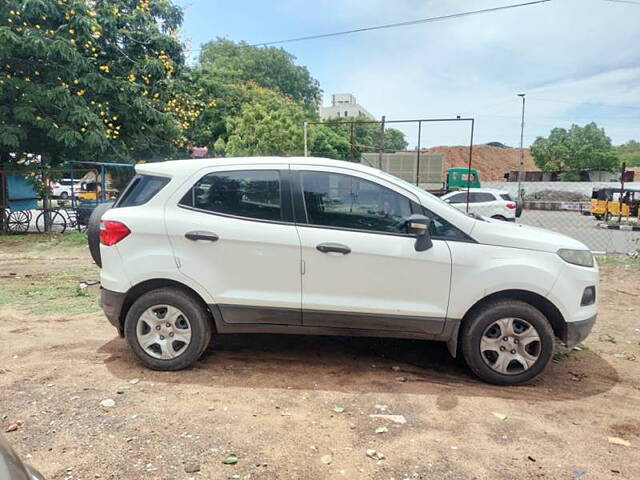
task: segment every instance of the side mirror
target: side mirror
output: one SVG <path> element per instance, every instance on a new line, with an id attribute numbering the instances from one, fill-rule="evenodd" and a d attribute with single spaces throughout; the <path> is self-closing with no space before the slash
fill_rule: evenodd
<path id="1" fill-rule="evenodd" d="M 418 214 L 412 214 L 407 221 L 407 233 L 416 237 L 415 246 L 415 251 L 424 251 L 429 249 L 433 246 L 430 234 L 431 220 L 426 217 L 426 216 Z"/>

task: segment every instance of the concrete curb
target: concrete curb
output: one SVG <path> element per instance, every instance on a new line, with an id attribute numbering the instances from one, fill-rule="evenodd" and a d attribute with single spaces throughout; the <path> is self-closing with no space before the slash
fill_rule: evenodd
<path id="1" fill-rule="evenodd" d="M 601 224 L 597 224 L 598 228 L 611 230 L 632 231 L 640 231 L 640 225 L 636 226 L 626 225 L 617 225 L 613 224 L 599 223 Z"/>

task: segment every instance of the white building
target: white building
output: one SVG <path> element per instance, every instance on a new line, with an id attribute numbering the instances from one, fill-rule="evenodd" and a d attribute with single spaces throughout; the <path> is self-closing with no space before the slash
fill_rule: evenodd
<path id="1" fill-rule="evenodd" d="M 331 105 L 326 107 L 321 105 L 320 110 L 320 116 L 322 120 L 330 118 L 335 118 L 356 117 L 360 116 L 375 120 L 375 117 L 363 107 L 356 102 L 356 97 L 349 93 L 342 93 L 340 94 L 333 94 L 331 97 Z"/>

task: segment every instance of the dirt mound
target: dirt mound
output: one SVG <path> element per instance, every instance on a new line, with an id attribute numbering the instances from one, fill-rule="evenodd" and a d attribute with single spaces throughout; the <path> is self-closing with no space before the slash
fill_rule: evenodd
<path id="1" fill-rule="evenodd" d="M 476 168 L 479 171 L 481 182 L 488 181 L 500 181 L 504 179 L 504 174 L 510 171 L 519 169 L 520 153 L 520 149 L 510 148 L 502 148 L 483 145 L 474 145 L 472 155 L 472 168 Z M 444 155 L 444 170 L 453 167 L 464 167 L 468 165 L 469 155 L 469 146 L 436 146 L 425 150 L 431 153 L 440 153 Z M 525 149 L 524 167 L 525 171 L 535 171 L 539 170 L 535 165 L 528 149 Z"/>

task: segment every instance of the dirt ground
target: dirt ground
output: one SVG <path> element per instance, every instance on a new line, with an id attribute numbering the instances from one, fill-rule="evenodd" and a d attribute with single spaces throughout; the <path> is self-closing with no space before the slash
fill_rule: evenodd
<path id="1" fill-rule="evenodd" d="M 142 367 L 98 310 L 95 286 L 80 290 L 77 282 L 99 278 L 81 239 L 49 239 L 21 241 L 0 239 L 0 428 L 19 454 L 51 479 L 397 479 L 640 479 L 640 316 L 640 266 L 617 261 L 602 267 L 600 313 L 594 332 L 577 351 L 559 348 L 544 376 L 533 385 L 515 388 L 495 387 L 477 381 L 461 363 L 450 358 L 443 344 L 414 341 L 262 335 L 220 336 L 196 368 L 176 373 L 153 372 Z M 371 415 L 403 415 L 404 424 Z M 237 455 L 237 464 L 222 463 L 231 453 Z M 383 459 L 367 457 L 367 449 L 374 449 Z M 112 407 L 100 406 L 107 398 L 115 401 Z M 4 433 L 18 422 L 23 422 L 15 431 Z"/>

